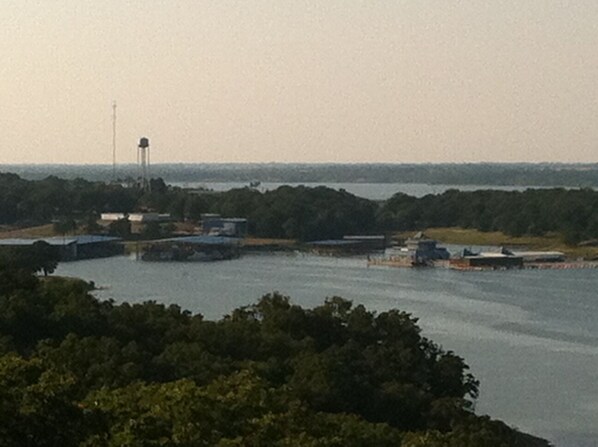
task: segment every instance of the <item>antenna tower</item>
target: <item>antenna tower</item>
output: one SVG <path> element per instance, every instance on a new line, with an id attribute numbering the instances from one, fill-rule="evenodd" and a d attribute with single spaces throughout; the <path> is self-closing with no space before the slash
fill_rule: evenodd
<path id="1" fill-rule="evenodd" d="M 117 106 L 116 101 L 113 101 L 112 108 L 112 157 L 113 161 L 112 172 L 112 178 L 113 182 L 116 182 L 116 110 Z"/>

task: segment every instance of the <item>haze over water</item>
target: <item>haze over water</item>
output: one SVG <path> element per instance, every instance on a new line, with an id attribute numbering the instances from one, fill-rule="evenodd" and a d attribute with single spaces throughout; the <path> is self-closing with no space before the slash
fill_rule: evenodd
<path id="1" fill-rule="evenodd" d="M 310 307 L 322 303 L 325 297 L 338 295 L 377 311 L 398 308 L 412 313 L 418 318 L 426 336 L 464 357 L 481 383 L 481 393 L 477 406 L 477 413 L 487 413 L 521 429 L 554 441 L 556 446 L 577 447 L 592 447 L 598 444 L 598 382 L 595 375 L 598 370 L 598 277 L 595 270 L 566 270 L 483 272 L 466 273 L 435 269 L 367 268 L 364 258 L 334 258 L 303 255 L 249 255 L 233 261 L 210 263 L 146 263 L 123 257 L 60 264 L 57 274 L 82 277 L 108 289 L 95 292 L 98 298 L 132 302 L 152 300 L 202 313 L 206 318 L 217 319 L 237 307 L 250 304 L 266 293 L 276 290 L 291 296 L 294 303 Z"/>

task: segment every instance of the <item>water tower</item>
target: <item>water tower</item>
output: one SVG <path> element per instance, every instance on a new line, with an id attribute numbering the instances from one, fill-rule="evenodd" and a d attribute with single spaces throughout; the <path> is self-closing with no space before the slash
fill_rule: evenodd
<path id="1" fill-rule="evenodd" d="M 141 137 L 137 149 L 137 159 L 139 170 L 139 177 L 141 181 L 141 185 L 144 190 L 150 190 L 150 178 L 149 176 L 150 160 L 149 139 L 146 137 Z"/>

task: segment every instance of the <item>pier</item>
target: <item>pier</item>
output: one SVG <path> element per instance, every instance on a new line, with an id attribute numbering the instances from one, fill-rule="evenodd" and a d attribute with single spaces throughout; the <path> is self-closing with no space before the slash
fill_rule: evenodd
<path id="1" fill-rule="evenodd" d="M 557 270 L 580 269 L 598 269 L 598 261 L 576 261 L 554 262 L 525 262 L 519 266 L 482 266 L 462 265 L 449 262 L 445 260 L 434 261 L 426 264 L 414 264 L 410 259 L 403 257 L 392 257 L 390 258 L 368 258 L 367 262 L 368 266 L 384 266 L 398 268 L 430 267 L 437 268 L 441 268 L 459 271 L 494 271 L 517 270 Z"/>

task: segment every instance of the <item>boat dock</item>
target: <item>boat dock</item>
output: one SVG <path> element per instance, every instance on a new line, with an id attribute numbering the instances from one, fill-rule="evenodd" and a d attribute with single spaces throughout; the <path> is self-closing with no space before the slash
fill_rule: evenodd
<path id="1" fill-rule="evenodd" d="M 389 258 L 369 258 L 367 261 L 368 266 L 382 266 L 398 268 L 429 267 L 441 268 L 459 271 L 493 271 L 516 270 L 557 270 L 580 269 L 598 269 L 598 261 L 575 261 L 553 262 L 525 262 L 519 266 L 480 266 L 462 265 L 451 263 L 443 260 L 435 261 L 425 265 L 417 265 L 412 263 L 408 258 L 400 257 L 391 257 Z"/>
<path id="2" fill-rule="evenodd" d="M 598 261 L 571 261 L 569 262 L 557 262 L 535 263 L 525 263 L 523 268 L 530 269 L 591 269 L 598 269 Z"/>

